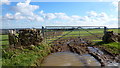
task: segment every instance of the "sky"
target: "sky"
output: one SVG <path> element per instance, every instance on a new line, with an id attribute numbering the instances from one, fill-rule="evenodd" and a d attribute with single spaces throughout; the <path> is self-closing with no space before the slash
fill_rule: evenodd
<path id="1" fill-rule="evenodd" d="M 106 26 L 110 28 L 117 28 L 118 26 L 118 1 L 106 2 L 34 2 L 30 0 L 26 0 L 21 2 L 11 2 L 7 0 L 5 0 L 0 3 L 1 10 L 2 8 L 2 14 L 1 12 L 0 16 L 2 23 L 1 22 L 2 26 L 3 29 L 16 28 L 41 28 L 41 26 Z"/>

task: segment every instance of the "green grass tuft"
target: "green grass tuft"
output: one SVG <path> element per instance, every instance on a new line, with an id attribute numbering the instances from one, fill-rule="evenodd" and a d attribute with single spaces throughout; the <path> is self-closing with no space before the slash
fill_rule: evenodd
<path id="1" fill-rule="evenodd" d="M 33 47 L 32 46 L 29 50 L 29 48 L 20 50 L 21 49 L 15 49 L 11 50 L 13 49 L 7 50 L 9 49 L 5 50 L 6 49 L 2 50 L 2 58 L 3 56 L 2 61 L 2 65 L 5 66 L 36 66 L 37 63 L 41 63 L 36 60 L 40 59 L 44 58 L 43 57 L 48 55 L 49 52 L 50 54 L 50 50 L 48 45 L 44 43 L 41 43 L 43 44 Z"/>

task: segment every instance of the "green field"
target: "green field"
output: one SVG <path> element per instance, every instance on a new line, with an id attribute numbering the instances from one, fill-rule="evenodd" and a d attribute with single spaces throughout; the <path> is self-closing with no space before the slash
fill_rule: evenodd
<path id="1" fill-rule="evenodd" d="M 44 43 L 41 44 L 37 46 L 28 48 L 14 49 L 9 49 L 9 47 L 7 46 L 2 46 L 2 58 L 3 56 L 2 61 L 2 65 L 5 66 L 33 66 L 40 65 L 40 63 L 41 59 L 42 59 L 50 53 L 50 49 L 48 48 L 50 48 L 48 44 Z M 112 42 L 114 43 L 106 43 L 108 44 L 104 43 L 101 43 L 99 42 L 103 40 L 99 39 L 94 39 L 93 37 L 93 40 L 90 38 L 87 38 L 92 40 L 92 41 L 96 42 L 104 47 L 108 48 L 110 50 L 114 53 L 118 53 L 119 52 L 118 49 L 120 49 L 120 47 L 118 47 L 118 43 L 119 45 L 120 43 Z M 80 32 L 80 36 L 83 37 L 89 37 L 94 36 L 90 34 L 85 31 L 81 30 L 79 31 L 74 31 L 70 33 L 72 35 L 66 35 L 66 37 L 70 37 L 79 36 L 79 32 Z M 9 45 L 8 39 L 8 35 L 0 35 L 0 36 L 2 39 L 0 40 L 2 43 L 2 45 Z M 97 34 L 103 35 L 103 30 L 101 29 L 96 29 L 94 30 L 87 30 L 90 32 L 94 34 L 99 35 Z M 118 33 L 118 30 L 116 29 L 110 29 L 110 31 L 112 30 L 116 33 Z M 62 33 L 64 34 L 63 35 L 69 32 L 70 31 L 66 31 Z M 50 40 L 55 40 L 58 38 L 53 38 Z M 60 37 L 62 36 L 58 36 L 56 37 Z"/>
<path id="2" fill-rule="evenodd" d="M 83 38 L 86 38 L 87 40 L 89 40 L 95 43 L 99 43 L 99 44 L 96 45 L 99 45 L 100 44 L 100 45 L 103 45 L 103 47 L 105 47 L 111 50 L 112 48 L 114 48 L 114 51 L 111 51 L 117 53 L 119 52 L 118 49 L 120 49 L 120 47 L 118 46 L 120 43 L 112 42 L 112 43 L 102 43 L 103 44 L 99 43 L 100 42 L 102 41 L 102 39 L 98 39 L 98 38 L 96 38 L 94 35 L 98 36 L 98 37 L 103 37 L 103 34 L 104 32 L 103 32 L 103 29 L 91 29 L 89 30 L 87 29 L 87 31 L 84 30 L 80 30 L 80 31 L 72 31 L 71 33 L 70 31 L 64 31 L 62 35 L 66 34 L 66 33 L 69 33 L 68 35 L 63 36 L 63 38 L 66 38 L 66 37 L 75 37 L 75 36 L 79 36 Z M 58 39 L 59 37 L 62 37 L 61 35 L 54 38 L 53 36 L 52 38 L 46 40 L 51 40 L 51 41 L 48 41 L 49 44 L 52 40 L 55 40 Z M 114 33 L 118 33 L 118 29 L 109 29 L 108 31 L 113 31 Z M 93 33 L 94 35 L 91 34 L 90 33 Z M 90 33 L 87 32 L 88 30 Z M 70 33 L 69 32 L 70 32 Z M 57 37 L 58 37 L 58 38 Z"/>
<path id="3" fill-rule="evenodd" d="M 41 45 L 37 45 L 33 47 L 26 48 L 20 47 L 20 49 L 13 49 L 15 48 L 10 49 L 8 45 L 9 45 L 8 36 L 9 35 L 0 35 L 0 39 L 1 37 L 0 42 L 1 40 L 0 44 L 2 44 L 2 46 L 0 46 L 1 49 L 2 47 L 2 65 L 5 66 L 33 66 L 40 65 L 41 60 L 46 56 L 48 55 L 49 52 L 50 54 L 50 48 L 49 50 L 50 46 L 47 45 L 49 44 L 44 43 L 39 44 Z"/>
<path id="4" fill-rule="evenodd" d="M 76 37 L 80 36 L 82 38 L 86 38 L 86 40 L 89 40 L 93 42 L 102 41 L 100 38 L 102 38 L 104 33 L 104 29 L 83 29 L 85 30 L 81 29 L 80 30 L 68 31 L 63 31 L 62 35 L 56 36 L 53 35 L 52 37 L 50 34 L 49 38 L 51 39 L 47 39 L 48 42 L 53 41 L 51 40 L 56 40 L 60 37 L 64 38 L 69 37 Z M 118 33 L 118 29 L 110 29 L 107 31 L 113 31 L 114 33 Z M 65 35 L 66 33 L 67 35 Z M 67 33 L 68 33 L 69 34 L 67 34 Z M 51 41 L 49 41 L 49 40 L 50 40 Z"/>
<path id="5" fill-rule="evenodd" d="M 1 43 L 0 44 L 5 45 L 9 45 L 8 36 L 9 35 L 0 35 L 1 40 L 0 38 Z"/>
<path id="6" fill-rule="evenodd" d="M 67 37 L 80 36 L 94 36 L 90 34 L 86 31 L 81 29 L 82 30 L 77 31 L 73 31 L 67 35 L 63 37 Z M 103 29 L 86 29 L 91 33 L 92 33 L 96 35 L 101 34 L 99 35 L 103 35 Z M 2 45 L 9 45 L 8 39 L 8 35 L 0 35 L 0 38 L 3 38 L 1 39 L 0 40 L 2 43 Z M 113 32 L 118 33 L 118 29 L 110 29 L 107 31 L 115 31 Z M 71 31 L 64 31 L 62 35 L 66 34 L 67 33 Z M 58 36 L 56 37 L 60 37 L 62 36 Z M 54 37 L 54 39 L 55 39 L 55 38 Z"/>

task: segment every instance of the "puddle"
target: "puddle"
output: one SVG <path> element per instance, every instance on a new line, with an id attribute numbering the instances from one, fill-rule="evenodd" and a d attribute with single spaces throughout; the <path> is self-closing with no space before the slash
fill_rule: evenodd
<path id="1" fill-rule="evenodd" d="M 97 48 L 92 47 L 88 47 L 88 48 L 90 51 L 91 52 L 96 53 L 100 56 L 104 56 L 104 52 L 103 52 Z M 116 62 L 109 59 L 105 61 L 103 61 L 107 63 L 106 66 L 118 66 L 119 64 L 120 63 L 116 63 Z"/>
<path id="2" fill-rule="evenodd" d="M 42 66 L 100 66 L 100 64 L 95 58 L 88 54 L 80 56 L 80 55 L 74 53 L 68 52 L 56 52 L 58 53 L 54 53 L 50 55 L 45 58 L 42 64 Z"/>
<path id="3" fill-rule="evenodd" d="M 99 53 L 101 55 L 105 54 L 100 50 L 98 48 L 88 47 L 88 48 L 90 51 L 91 52 Z"/>

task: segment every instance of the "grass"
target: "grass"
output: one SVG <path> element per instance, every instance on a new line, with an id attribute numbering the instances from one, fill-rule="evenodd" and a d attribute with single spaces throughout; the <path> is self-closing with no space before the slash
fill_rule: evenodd
<path id="1" fill-rule="evenodd" d="M 55 40 L 58 39 L 59 37 L 62 37 L 62 35 L 66 34 L 66 33 L 69 33 L 68 35 L 63 36 L 64 39 L 65 37 L 76 37 L 76 36 L 80 36 L 80 37 L 85 38 L 88 40 L 92 41 L 92 42 L 98 42 L 102 40 L 98 38 L 97 37 L 103 37 L 104 30 L 103 29 L 85 29 L 83 30 L 83 29 L 80 29 L 80 30 L 74 30 L 74 31 L 70 32 L 70 31 L 63 31 L 62 35 L 56 36 L 55 37 L 53 36 L 50 39 L 47 39 L 47 40 L 51 40 L 51 41 L 47 41 L 48 43 L 51 42 L 52 40 Z M 110 29 L 108 31 L 114 31 L 115 33 L 118 33 L 118 29 Z M 89 31 L 90 33 L 86 32 Z M 91 35 L 90 33 L 92 33 Z M 92 34 L 94 34 L 93 36 Z M 87 31 L 84 30 L 87 30 Z M 97 36 L 97 37 L 94 37 Z M 69 32 L 70 32 L 70 33 Z M 89 38 L 90 37 L 90 38 Z"/>
<path id="2" fill-rule="evenodd" d="M 0 36 L 2 39 L 1 38 L 2 42 L 4 40 L 8 40 L 8 35 L 0 35 Z"/>
<path id="3" fill-rule="evenodd" d="M 48 55 L 48 53 L 50 53 L 49 49 L 50 51 L 49 47 L 50 48 L 47 44 L 43 43 L 42 44 L 34 47 L 24 49 L 20 50 L 22 49 L 2 49 L 2 65 L 5 66 L 35 66 L 37 65 L 35 64 L 40 65 L 40 61 L 37 60 L 42 59 L 43 59 L 43 57 Z"/>
<path id="4" fill-rule="evenodd" d="M 104 46 L 109 52 L 119 54 L 120 52 L 119 53 L 120 48 L 119 44 L 120 46 L 120 43 L 112 42 L 113 43 L 103 44 Z"/>
<path id="5" fill-rule="evenodd" d="M 65 36 L 63 36 L 64 39 L 65 37 L 75 37 L 76 36 L 86 37 L 86 36 L 94 36 L 89 33 L 86 31 L 80 29 L 80 30 L 76 30 L 71 32 L 71 31 L 63 31 L 62 35 L 58 36 L 54 38 L 53 36 L 51 39 L 48 39 L 48 40 L 55 40 L 58 39 L 59 37 L 62 37 L 62 35 L 65 35 Z M 101 38 L 103 36 L 103 29 L 85 29 L 85 30 L 88 30 L 90 32 L 96 35 L 101 35 Z M 65 35 L 65 34 L 69 33 L 68 35 Z M 69 32 L 70 32 L 70 33 Z"/>
<path id="6" fill-rule="evenodd" d="M 9 45 L 8 36 L 9 35 L 0 35 L 0 44 L 5 45 Z"/>
<path id="7" fill-rule="evenodd" d="M 119 31 L 120 29 L 110 29 L 107 31 L 112 31 L 116 33 L 120 33 Z"/>
<path id="8" fill-rule="evenodd" d="M 2 45 L 9 45 L 9 41 L 2 41 Z"/>
<path id="9" fill-rule="evenodd" d="M 120 41 L 119 43 L 115 42 L 107 43 L 100 41 L 102 42 L 98 42 L 95 44 L 93 45 L 100 45 L 100 47 L 102 47 L 106 48 L 109 52 L 114 53 L 115 53 L 119 54 L 120 52 L 119 53 L 120 48 L 119 44 L 120 46 Z"/>
<path id="10" fill-rule="evenodd" d="M 114 47 L 118 49 L 120 49 L 120 45 L 119 47 L 120 43 L 112 42 L 113 43 L 108 43 L 103 45 L 109 45 L 110 47 Z"/>
<path id="11" fill-rule="evenodd" d="M 91 40 L 94 42 L 99 42 L 103 40 L 101 40 Z"/>
<path id="12" fill-rule="evenodd" d="M 35 64 L 40 65 L 40 61 L 39 60 L 43 59 L 45 55 L 46 57 L 48 54 L 49 52 L 50 54 L 50 48 L 49 50 L 50 46 L 48 44 L 44 43 L 41 43 L 43 44 L 37 46 L 23 49 L 22 48 L 20 49 L 9 49 L 9 46 L 2 46 L 2 65 L 5 66 L 35 66 L 37 65 Z M 110 52 L 116 53 L 120 52 L 116 49 L 120 49 L 118 46 L 118 44 L 120 44 L 120 43 L 115 43 L 116 42 L 111 43 L 107 43 L 99 42 L 102 40 L 91 40 L 99 43 L 96 43 L 104 46 L 102 47 L 105 47 L 109 49 L 110 50 L 112 51 Z M 2 40 L 2 45 L 9 45 L 8 39 L 8 35 L 0 35 L 1 38 L 2 36 L 1 42 Z M 103 30 L 101 29 L 96 29 L 94 30 L 89 30 L 90 32 L 96 34 L 96 35 L 101 34 L 103 34 Z M 72 35 L 67 35 L 64 37 L 70 37 L 79 36 L 79 32 L 80 31 L 74 31 L 70 33 Z M 85 31 L 81 30 L 80 32 L 80 36 L 89 36 L 87 37 L 93 36 Z M 114 32 L 117 32 L 117 29 L 113 29 Z M 54 40 L 58 38 L 53 38 L 49 40 Z M 65 34 L 69 31 L 65 31 L 65 32 L 62 33 Z M 74 35 L 74 34 L 78 34 L 78 35 Z M 62 36 L 58 36 L 56 37 L 60 37 Z"/>
<path id="13" fill-rule="evenodd" d="M 118 46 L 120 43 L 113 42 L 111 43 L 106 43 L 102 42 L 101 43 L 102 39 L 98 39 L 94 37 L 91 37 L 94 35 L 92 35 L 87 32 L 83 30 L 80 30 L 80 32 L 78 31 L 73 31 L 67 35 L 65 37 L 64 35 L 64 39 L 66 37 L 72 37 L 79 36 L 79 33 L 82 38 L 86 38 L 86 37 L 93 42 L 97 44 L 94 45 L 98 44 L 96 45 L 104 45 L 101 47 L 104 47 L 110 51 L 110 52 L 115 53 L 119 53 L 118 49 L 120 49 L 120 46 Z M 98 36 L 98 37 L 102 37 L 103 35 L 103 29 L 90 29 L 92 30 L 87 30 L 90 32 Z M 118 29 L 110 29 L 107 31 L 113 31 L 114 33 L 118 33 Z M 63 35 L 67 33 L 71 31 L 64 31 L 62 35 Z M 59 38 L 54 37 L 56 38 L 47 39 L 50 40 L 55 40 Z M 63 37 L 61 36 L 56 36 L 59 37 Z M 91 38 L 88 38 L 89 37 Z"/>
<path id="14" fill-rule="evenodd" d="M 2 64 L 4 66 L 36 66 L 36 64 L 41 65 L 39 63 L 41 62 L 36 60 L 38 60 L 43 58 L 43 57 L 48 55 L 48 53 L 50 53 L 49 47 L 48 44 L 44 43 L 43 43 L 40 45 L 33 47 L 29 49 L 30 48 L 22 49 L 23 50 L 19 49 L 10 49 L 9 46 L 3 46 L 5 45 L 9 45 L 8 36 L 9 35 L 0 35 L 0 44 L 2 44 L 2 46 L 1 45 L 0 47 L 2 47 Z"/>

